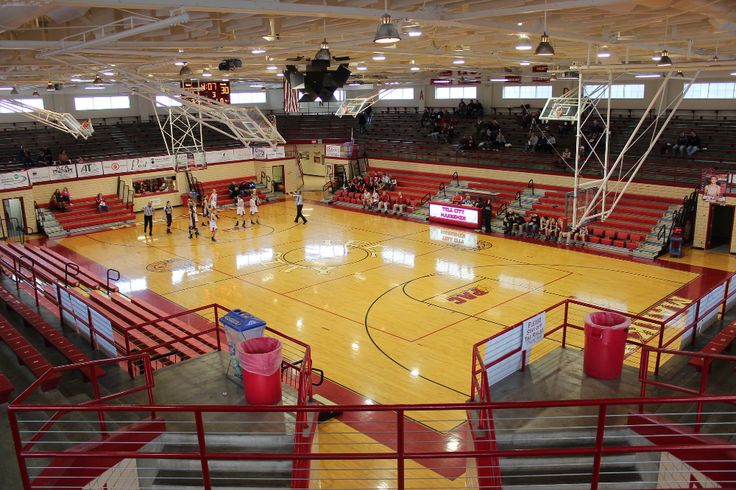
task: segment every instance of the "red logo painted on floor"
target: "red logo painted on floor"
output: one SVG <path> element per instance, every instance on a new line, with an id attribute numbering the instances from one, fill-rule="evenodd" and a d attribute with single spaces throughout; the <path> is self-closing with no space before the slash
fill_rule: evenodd
<path id="1" fill-rule="evenodd" d="M 451 302 L 455 304 L 462 304 L 466 302 L 488 294 L 489 290 L 485 288 L 479 287 L 476 287 L 463 291 L 461 293 L 452 295 L 447 297 L 446 299 Z"/>

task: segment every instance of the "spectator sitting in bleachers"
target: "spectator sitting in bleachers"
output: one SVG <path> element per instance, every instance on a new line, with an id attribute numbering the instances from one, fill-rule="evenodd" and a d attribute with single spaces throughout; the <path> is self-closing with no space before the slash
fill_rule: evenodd
<path id="1" fill-rule="evenodd" d="M 464 101 L 464 99 L 460 99 L 456 113 L 460 116 L 465 116 L 467 113 L 467 105 Z"/>
<path id="2" fill-rule="evenodd" d="M 380 201 L 380 196 L 377 190 L 374 189 L 372 194 L 371 195 L 371 208 L 373 208 L 377 209 Z"/>
<path id="3" fill-rule="evenodd" d="M 366 188 L 363 193 L 362 200 L 362 209 L 370 209 L 372 201 L 372 196 L 370 191 Z"/>
<path id="4" fill-rule="evenodd" d="M 393 214 L 402 214 L 405 212 L 407 204 L 407 200 L 400 191 L 393 205 Z"/>
<path id="5" fill-rule="evenodd" d="M 672 149 L 673 153 L 677 152 L 681 155 L 685 155 L 684 154 L 688 145 L 688 138 L 685 132 L 686 131 L 682 131 L 678 137 L 674 145 L 672 145 Z"/>
<path id="6" fill-rule="evenodd" d="M 378 210 L 379 214 L 382 210 L 385 214 L 388 214 L 388 207 L 390 203 L 390 197 L 388 193 L 389 192 L 383 191 L 380 196 L 378 204 Z"/>
<path id="7" fill-rule="evenodd" d="M 61 164 L 67 164 L 71 163 L 70 159 L 65 150 L 61 148 L 58 155 L 58 159 Z"/>
<path id="8" fill-rule="evenodd" d="M 463 200 L 463 197 L 461 193 L 459 192 L 457 192 L 452 198 L 452 203 L 455 204 L 462 204 Z"/>
<path id="9" fill-rule="evenodd" d="M 694 128 L 687 137 L 687 144 L 686 151 L 688 156 L 693 156 L 696 152 L 700 150 L 701 143 L 699 137 L 696 133 Z"/>
<path id="10" fill-rule="evenodd" d="M 493 145 L 493 149 L 494 151 L 498 151 L 503 148 L 505 148 L 507 143 L 504 135 L 500 129 L 499 129 L 496 136 L 495 141 Z"/>
<path id="11" fill-rule="evenodd" d="M 513 217 L 512 213 L 508 212 L 506 212 L 502 221 L 503 231 L 504 235 L 507 235 L 511 233 L 513 224 Z"/>
<path id="12" fill-rule="evenodd" d="M 420 121 L 420 125 L 422 128 L 426 126 L 424 125 L 429 125 L 433 117 L 433 108 L 427 108 L 423 113 Z"/>
<path id="13" fill-rule="evenodd" d="M 71 205 L 71 198 L 70 193 L 67 187 L 64 187 L 61 193 L 62 199 L 67 205 L 67 206 Z"/>
<path id="14" fill-rule="evenodd" d="M 562 167 L 564 170 L 568 166 L 572 159 L 572 157 L 571 152 L 569 148 L 565 148 L 561 154 L 559 159 L 558 160 L 558 166 Z"/>
<path id="15" fill-rule="evenodd" d="M 398 184 L 397 180 L 395 177 L 391 177 L 390 180 L 389 188 L 392 192 Z"/>
<path id="16" fill-rule="evenodd" d="M 237 197 L 239 192 L 239 188 L 235 182 L 231 182 L 228 187 L 230 196 L 233 200 Z"/>
<path id="17" fill-rule="evenodd" d="M 525 146 L 524 151 L 536 151 L 537 147 L 539 143 L 539 138 L 536 134 L 532 134 L 529 138 Z"/>
<path id="18" fill-rule="evenodd" d="M 96 197 L 97 211 L 98 212 L 106 212 L 108 211 L 108 207 L 105 201 L 104 196 L 100 193 L 98 193 Z"/>
<path id="19" fill-rule="evenodd" d="M 61 211 L 68 211 L 71 206 L 69 202 L 65 200 L 60 190 L 57 188 L 54 192 L 50 201 L 50 207 L 53 209 L 57 209 Z"/>
<path id="20" fill-rule="evenodd" d="M 573 239 L 577 242 L 585 242 L 587 238 L 588 234 L 588 232 L 587 227 L 583 226 L 576 230 L 573 234 Z"/>

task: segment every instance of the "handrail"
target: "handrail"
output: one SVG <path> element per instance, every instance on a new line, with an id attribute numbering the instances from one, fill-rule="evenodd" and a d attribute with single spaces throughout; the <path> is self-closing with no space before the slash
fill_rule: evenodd
<path id="1" fill-rule="evenodd" d="M 457 171 L 455 171 L 451 176 L 451 181 L 454 179 L 456 183 L 456 185 L 460 186 L 459 181 L 459 175 Z"/>
<path id="2" fill-rule="evenodd" d="M 504 204 L 500 205 L 496 212 L 496 216 L 501 216 L 507 211 L 508 207 L 508 203 L 502 203 Z"/>
<path id="3" fill-rule="evenodd" d="M 110 285 L 111 281 L 115 282 L 119 280 L 121 276 L 119 271 L 115 269 L 109 268 L 108 268 L 106 272 L 106 289 L 108 296 L 111 292 Z"/>
<path id="4" fill-rule="evenodd" d="M 531 188 L 532 195 L 536 195 L 535 194 L 534 182 L 533 179 L 530 179 L 527 184 L 527 188 Z"/>
<path id="5" fill-rule="evenodd" d="M 80 272 L 80 268 L 76 263 L 72 262 L 66 262 L 64 265 L 64 279 L 65 287 L 69 287 L 69 276 L 76 278 Z"/>
<path id="6" fill-rule="evenodd" d="M 18 269 L 16 275 L 19 281 L 22 280 L 22 270 L 24 265 L 24 259 L 30 264 L 26 267 L 30 273 L 34 292 L 34 296 L 37 307 L 39 303 L 38 297 L 39 295 L 38 291 L 38 287 L 36 287 L 37 281 L 35 267 L 35 259 L 24 254 L 18 258 Z M 20 282 L 16 282 L 17 286 L 20 287 Z"/>
<path id="7" fill-rule="evenodd" d="M 522 191 L 517 191 L 515 195 L 514 199 L 518 201 L 520 208 L 522 204 L 521 198 L 522 194 Z"/>
<path id="8" fill-rule="evenodd" d="M 662 224 L 658 230 L 657 233 L 657 240 L 661 242 L 661 240 L 662 242 L 667 234 L 667 228 L 666 224 Z"/>
<path id="9" fill-rule="evenodd" d="M 432 195 L 428 192 L 421 198 L 419 206 L 424 204 L 432 199 Z"/>
<path id="10" fill-rule="evenodd" d="M 438 187 L 440 193 L 441 191 L 443 195 L 443 197 L 447 197 L 446 191 L 446 187 L 444 183 L 440 183 Z"/>

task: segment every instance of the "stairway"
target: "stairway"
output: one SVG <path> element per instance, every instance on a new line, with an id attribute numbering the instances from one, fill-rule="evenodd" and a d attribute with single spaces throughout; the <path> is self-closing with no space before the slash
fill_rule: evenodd
<path id="1" fill-rule="evenodd" d="M 671 205 L 665 214 L 659 220 L 651 232 L 647 234 L 645 239 L 633 253 L 633 257 L 644 258 L 652 260 L 663 254 L 663 249 L 667 244 L 668 238 L 673 225 L 674 215 L 675 211 L 681 207 L 680 205 Z M 664 241 L 656 237 L 662 225 L 666 226 L 667 233 L 665 234 Z"/>
<path id="2" fill-rule="evenodd" d="M 43 232 L 50 238 L 54 238 L 62 236 L 66 236 L 67 233 L 59 223 L 52 212 L 48 209 L 44 208 L 37 208 L 38 215 L 39 215 Z"/>
<path id="3" fill-rule="evenodd" d="M 262 432 L 208 432 L 206 436 L 207 451 L 211 453 L 223 453 L 234 452 L 292 454 L 294 435 L 287 432 L 293 428 L 293 423 L 287 423 L 294 418 L 290 414 L 266 413 L 268 420 L 246 424 L 233 420 L 231 424 L 226 424 L 218 417 L 217 423 L 209 422 L 218 430 L 225 430 L 224 425 L 255 430 L 266 424 L 270 427 L 274 424 L 286 429 L 282 432 L 268 432 L 268 427 Z M 224 489 L 291 489 L 292 460 L 209 460 L 210 476 L 213 488 Z M 156 490 L 178 490 L 199 489 L 203 488 L 202 469 L 199 459 L 195 457 L 189 460 L 167 459 L 142 459 L 138 461 L 141 488 L 150 488 Z M 167 432 L 146 447 L 143 451 L 184 452 L 198 451 L 198 442 L 196 433 L 183 431 L 191 429 L 182 429 L 182 432 Z M 248 414 L 232 414 L 243 416 Z"/>

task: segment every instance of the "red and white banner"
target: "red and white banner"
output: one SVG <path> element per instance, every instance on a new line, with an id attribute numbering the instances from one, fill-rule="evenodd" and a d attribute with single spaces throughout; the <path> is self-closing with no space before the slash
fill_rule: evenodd
<path id="1" fill-rule="evenodd" d="M 283 108 L 285 113 L 289 113 L 300 112 L 299 99 L 299 93 L 297 89 L 292 89 L 290 83 L 286 77 L 284 77 L 283 84 Z"/>

